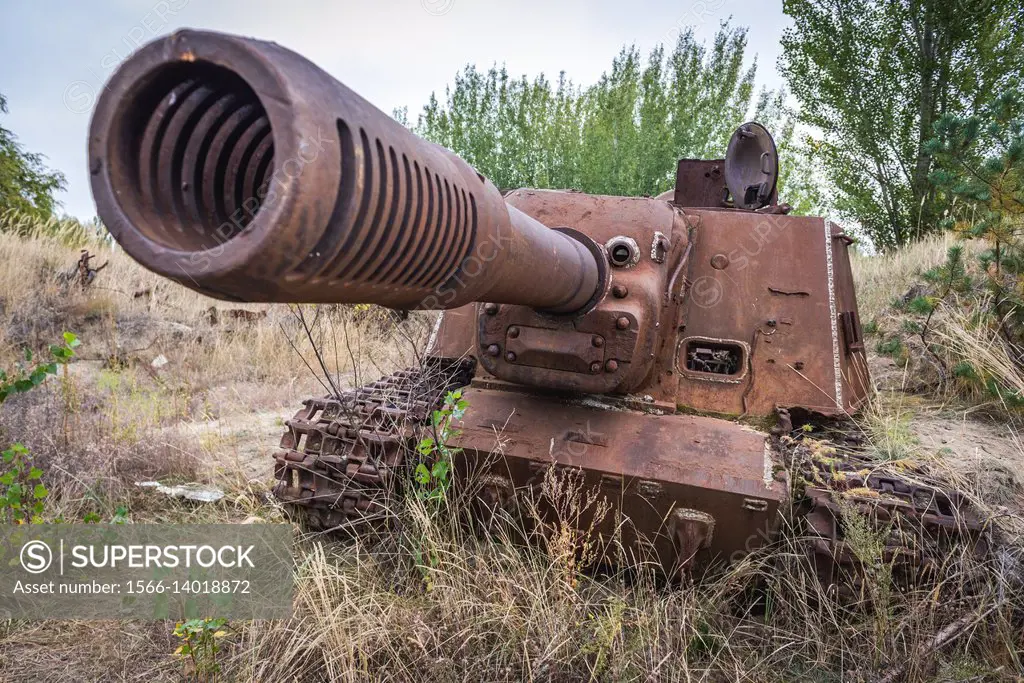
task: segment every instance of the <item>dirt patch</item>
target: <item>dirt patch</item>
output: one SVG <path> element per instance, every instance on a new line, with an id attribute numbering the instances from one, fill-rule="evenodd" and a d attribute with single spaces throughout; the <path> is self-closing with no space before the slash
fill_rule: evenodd
<path id="1" fill-rule="evenodd" d="M 272 454 L 277 448 L 285 428 L 285 421 L 294 411 L 276 411 L 249 413 L 237 413 L 217 419 L 198 422 L 182 423 L 169 429 L 178 433 L 197 446 L 200 451 L 211 454 L 210 462 L 214 470 L 241 476 L 247 481 L 268 481 L 273 477 Z"/>
<path id="2" fill-rule="evenodd" d="M 919 415 L 910 420 L 910 428 L 925 453 L 939 456 L 956 473 L 965 478 L 969 489 L 993 505 L 1024 507 L 1024 443 L 1021 432 L 1011 424 L 975 419 L 965 415 Z"/>

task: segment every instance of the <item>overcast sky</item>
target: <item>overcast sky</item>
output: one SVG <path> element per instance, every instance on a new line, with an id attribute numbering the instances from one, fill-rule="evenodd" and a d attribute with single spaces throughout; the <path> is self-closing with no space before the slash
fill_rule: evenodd
<path id="1" fill-rule="evenodd" d="M 758 83 L 775 88 L 782 84 L 776 70 L 779 37 L 788 20 L 781 12 L 781 0 L 523 0 L 515 3 L 495 0 L 100 0 L 92 2 L 69 0 L 12 0 L 5 0 L 0 39 L 0 91 L 8 98 L 9 114 L 0 118 L 0 124 L 13 131 L 28 150 L 45 154 L 49 165 L 66 173 L 69 189 L 60 196 L 65 212 L 87 219 L 95 214 L 86 172 L 86 135 L 94 95 L 117 64 L 139 44 L 182 27 L 210 28 L 273 40 L 305 55 L 386 112 L 408 105 L 411 121 L 433 91 L 442 91 L 462 66 L 471 62 L 483 67 L 504 62 L 512 75 L 545 73 L 553 78 L 563 69 L 577 85 L 594 83 L 623 45 L 636 44 L 645 54 L 658 43 L 673 44 L 681 28 L 693 25 L 699 38 L 710 39 L 723 19 L 750 28 L 748 53 L 758 55 Z"/>

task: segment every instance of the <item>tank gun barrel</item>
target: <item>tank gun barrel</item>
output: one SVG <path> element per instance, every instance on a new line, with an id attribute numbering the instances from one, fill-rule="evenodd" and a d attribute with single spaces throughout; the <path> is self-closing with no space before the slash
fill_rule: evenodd
<path id="1" fill-rule="evenodd" d="M 89 147 L 91 182 L 100 217 L 124 250 L 149 269 L 213 297 L 249 302 L 374 303 L 395 308 L 453 308 L 475 300 L 516 304 L 559 313 L 578 311 L 594 299 L 601 285 L 600 248 L 574 231 L 553 229 L 507 205 L 495 186 L 454 153 L 420 138 L 305 58 L 276 44 L 214 32 L 181 31 L 148 44 L 119 67 L 100 97 L 91 123 Z"/>

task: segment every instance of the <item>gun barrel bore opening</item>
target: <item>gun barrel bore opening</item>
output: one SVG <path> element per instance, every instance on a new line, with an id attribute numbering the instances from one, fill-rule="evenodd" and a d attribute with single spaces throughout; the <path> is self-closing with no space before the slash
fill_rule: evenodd
<path id="1" fill-rule="evenodd" d="M 209 62 L 183 62 L 158 66 L 135 96 L 121 110 L 116 123 L 111 175 L 112 188 L 124 207 L 132 206 L 133 224 L 148 238 L 167 248 L 185 252 L 211 249 L 236 237 L 257 216 L 274 168 L 274 140 L 269 118 L 256 93 L 235 72 Z"/>

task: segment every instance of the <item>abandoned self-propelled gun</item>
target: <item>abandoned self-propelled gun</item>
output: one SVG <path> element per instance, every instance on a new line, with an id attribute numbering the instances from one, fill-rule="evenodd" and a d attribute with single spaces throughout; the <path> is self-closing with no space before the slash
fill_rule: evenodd
<path id="1" fill-rule="evenodd" d="M 751 550 L 775 533 L 793 492 L 773 438 L 746 425 L 706 415 L 769 417 L 795 407 L 834 417 L 854 413 L 868 395 L 867 368 L 848 253 L 849 236 L 823 218 L 790 216 L 777 199 L 778 158 L 768 131 L 752 122 L 734 133 L 724 159 L 679 161 L 674 192 L 656 198 L 597 196 L 571 191 L 517 189 L 505 195 L 454 153 L 421 139 L 298 54 L 271 43 L 209 32 L 182 31 L 145 46 L 121 66 L 102 93 L 92 120 L 89 145 L 92 186 L 103 222 L 126 251 L 149 269 L 212 297 L 246 302 L 373 303 L 395 309 L 443 309 L 424 364 L 339 396 L 310 399 L 291 421 L 276 456 L 277 496 L 323 529 L 376 516 L 386 493 L 417 458 L 417 431 L 451 388 L 462 387 L 469 406 L 458 438 L 460 472 L 480 469 L 481 495 L 490 505 L 511 505 L 552 466 L 576 468 L 615 505 L 625 540 L 642 535 L 670 572 Z M 849 467 L 843 485 L 884 492 L 889 516 L 901 514 L 929 528 L 957 528 L 964 518 L 959 498 Z M 822 471 L 798 491 L 820 556 L 841 561 L 841 531 Z M 500 457 L 492 457 L 498 432 L 503 437 Z"/>

